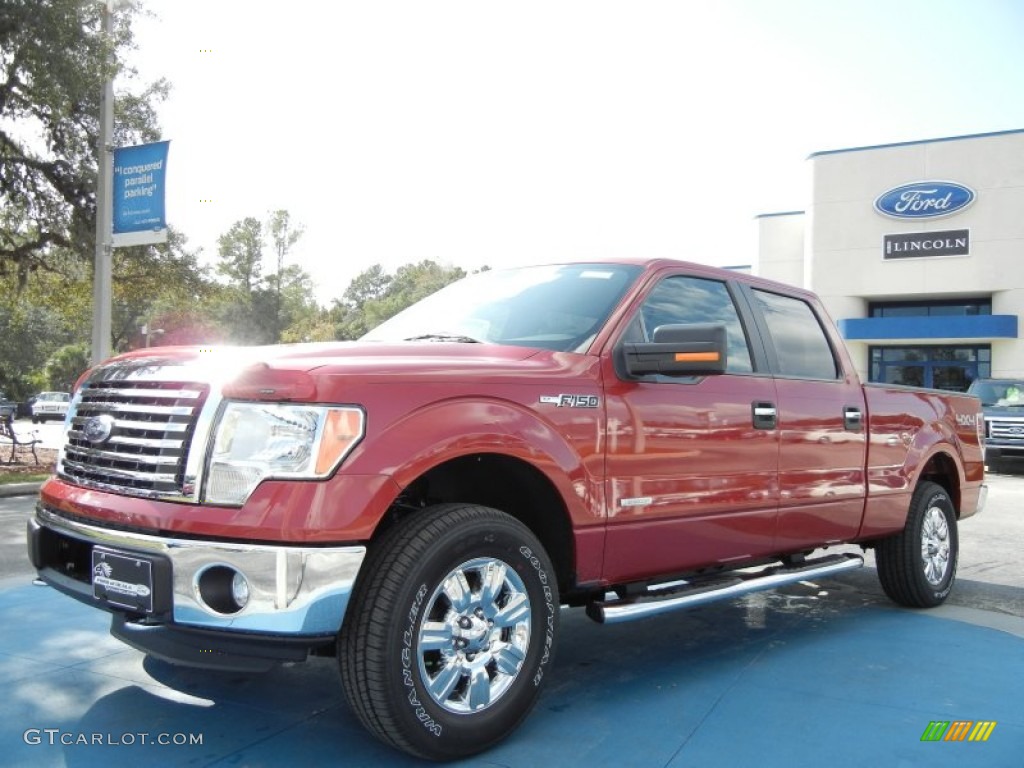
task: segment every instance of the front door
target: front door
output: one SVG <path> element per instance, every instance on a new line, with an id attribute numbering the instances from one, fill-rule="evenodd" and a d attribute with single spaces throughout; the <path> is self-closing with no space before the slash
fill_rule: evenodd
<path id="1" fill-rule="evenodd" d="M 604 571 L 609 582 L 625 582 L 748 558 L 773 551 L 777 504 L 778 436 L 776 429 L 755 427 L 754 410 L 758 403 L 770 405 L 775 401 L 775 384 L 765 369 L 764 355 L 750 346 L 741 313 L 726 282 L 691 275 L 670 274 L 655 283 L 633 315 L 620 341 L 649 341 L 656 327 L 668 324 L 717 323 L 725 325 L 729 341 L 727 374 L 703 377 L 646 376 L 631 380 L 609 357 L 605 374 L 608 434 L 606 476 L 609 513 Z"/>

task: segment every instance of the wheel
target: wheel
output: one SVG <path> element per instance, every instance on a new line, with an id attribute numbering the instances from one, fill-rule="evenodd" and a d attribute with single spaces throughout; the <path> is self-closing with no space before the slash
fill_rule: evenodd
<path id="1" fill-rule="evenodd" d="M 911 501 L 906 524 L 902 532 L 879 543 L 876 549 L 877 569 L 883 590 L 894 602 L 910 607 L 934 607 L 944 602 L 954 583 L 958 559 L 958 535 L 956 514 L 948 494 L 944 488 L 932 482 L 923 482 L 916 489 Z"/>
<path id="2" fill-rule="evenodd" d="M 38 424 L 39 422 L 39 417 L 38 417 L 34 415 L 32 417 L 32 423 L 34 424 Z"/>
<path id="3" fill-rule="evenodd" d="M 339 662 L 347 701 L 365 727 L 382 741 L 420 758 L 448 760 L 478 753 L 506 737 L 524 719 L 536 701 L 552 661 L 559 620 L 559 598 L 553 567 L 539 540 L 523 525 L 504 512 L 481 506 L 446 504 L 424 509 L 386 533 L 372 548 L 357 581 L 339 638 Z"/>

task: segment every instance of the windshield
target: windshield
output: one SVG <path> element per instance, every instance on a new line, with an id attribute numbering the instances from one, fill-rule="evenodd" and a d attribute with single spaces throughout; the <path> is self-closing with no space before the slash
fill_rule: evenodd
<path id="1" fill-rule="evenodd" d="M 967 393 L 979 397 L 983 406 L 1016 407 L 1024 407 L 1024 380 L 998 379 L 981 379 L 973 381 Z"/>
<path id="2" fill-rule="evenodd" d="M 575 264 L 534 267 L 478 273 L 450 285 L 399 313 L 362 337 L 366 341 L 478 341 L 562 351 L 584 351 L 639 272 L 640 267 L 608 264 Z"/>

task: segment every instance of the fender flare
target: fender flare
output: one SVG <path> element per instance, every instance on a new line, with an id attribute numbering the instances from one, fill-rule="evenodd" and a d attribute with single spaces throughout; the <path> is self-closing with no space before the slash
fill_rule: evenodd
<path id="1" fill-rule="evenodd" d="M 960 491 L 966 481 L 964 466 L 957 447 L 958 439 L 953 431 L 945 422 L 935 421 L 928 425 L 928 428 L 919 430 L 908 448 L 907 463 L 909 482 L 908 492 L 913 492 L 922 481 L 924 472 L 936 457 L 943 457 L 955 468 L 956 476 L 953 480 L 956 486 L 948 489 L 956 503 L 958 514 Z"/>
<path id="2" fill-rule="evenodd" d="M 358 474 L 367 467 L 375 467 L 377 472 L 388 475 L 403 490 L 425 473 L 453 459 L 480 453 L 503 455 L 525 461 L 546 476 L 556 489 L 573 519 L 594 521 L 596 510 L 587 508 L 584 499 L 602 499 L 603 475 L 603 464 L 597 451 L 589 465 L 577 452 L 569 441 L 537 413 L 515 402 L 494 398 L 453 398 L 426 405 L 389 424 L 385 430 L 360 444 L 344 464 L 346 473 Z"/>

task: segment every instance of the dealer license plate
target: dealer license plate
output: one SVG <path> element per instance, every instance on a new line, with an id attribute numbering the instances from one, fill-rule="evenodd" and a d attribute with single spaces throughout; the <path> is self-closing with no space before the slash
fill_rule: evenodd
<path id="1" fill-rule="evenodd" d="M 95 548 L 92 553 L 92 579 L 94 596 L 111 604 L 150 614 L 153 610 L 153 578 L 151 561 L 131 555 L 121 554 Z"/>

